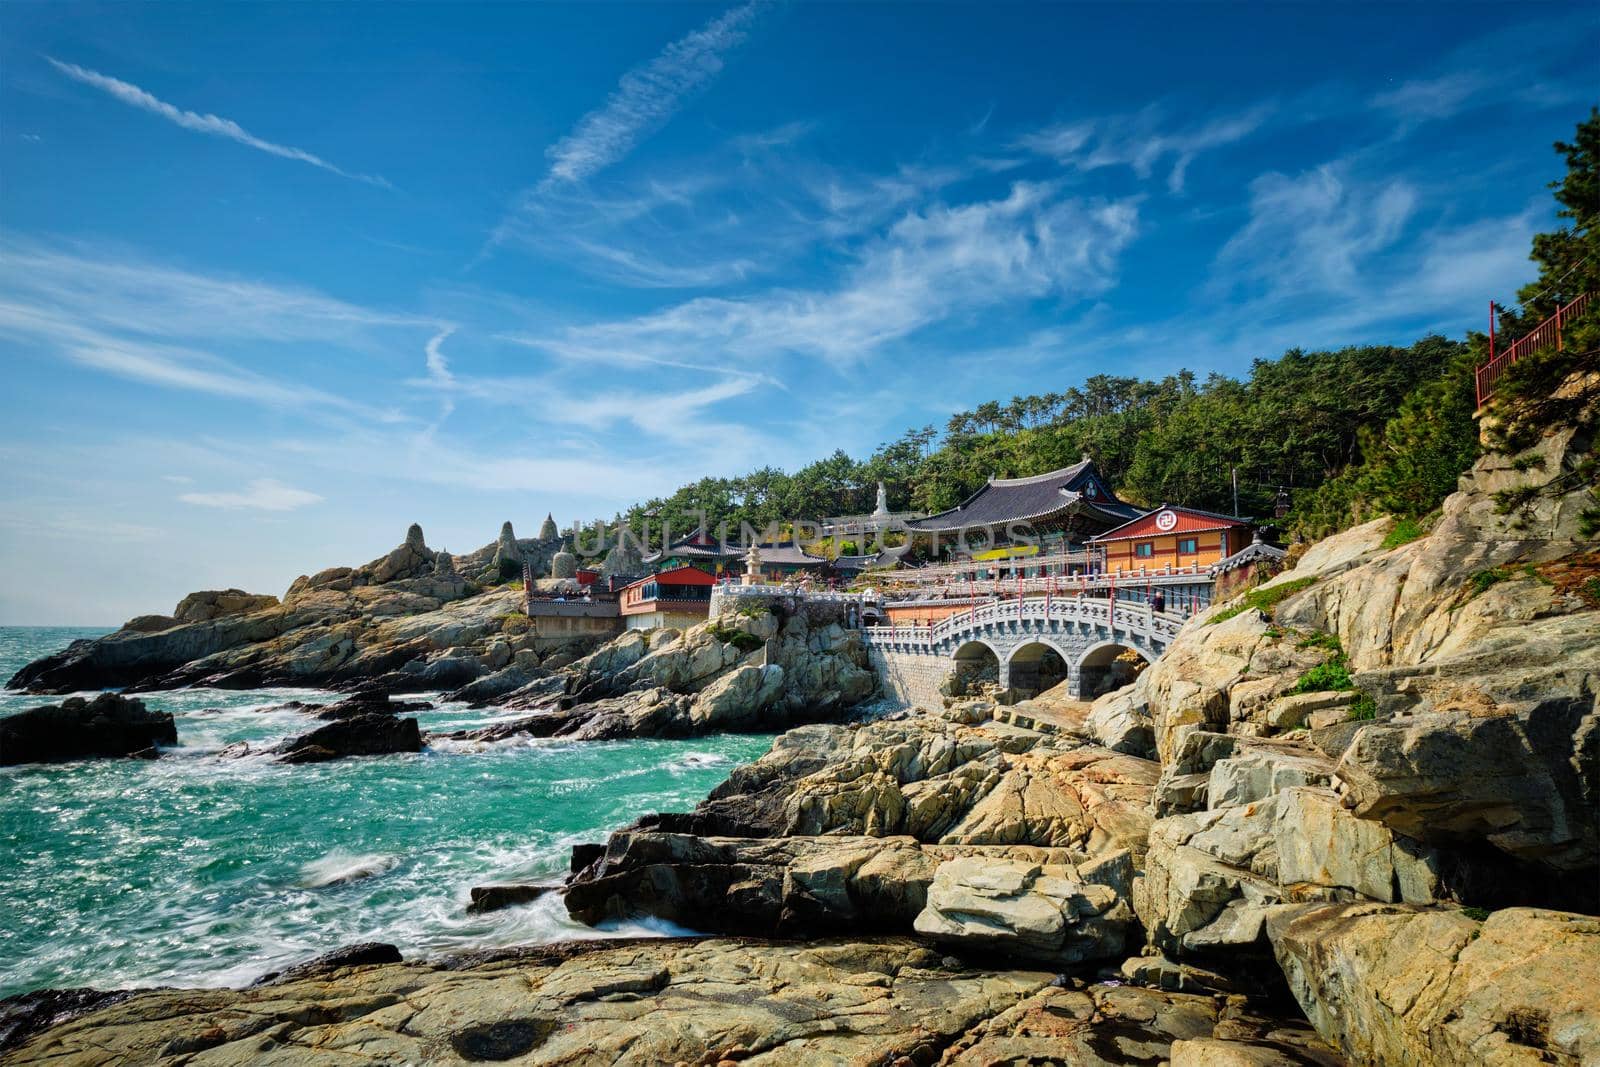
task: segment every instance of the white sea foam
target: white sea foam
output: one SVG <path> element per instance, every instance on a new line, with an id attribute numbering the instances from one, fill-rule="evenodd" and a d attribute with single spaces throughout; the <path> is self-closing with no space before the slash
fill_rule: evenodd
<path id="1" fill-rule="evenodd" d="M 663 769 L 670 772 L 676 773 L 714 767 L 731 765 L 733 761 L 716 753 L 700 752 L 688 752 L 664 765 Z"/>
<path id="2" fill-rule="evenodd" d="M 316 860 L 306 864 L 301 869 L 302 879 L 300 883 L 303 888 L 320 888 L 348 883 L 381 874 L 396 867 L 400 861 L 398 857 L 377 853 L 357 855 L 336 847 Z"/>

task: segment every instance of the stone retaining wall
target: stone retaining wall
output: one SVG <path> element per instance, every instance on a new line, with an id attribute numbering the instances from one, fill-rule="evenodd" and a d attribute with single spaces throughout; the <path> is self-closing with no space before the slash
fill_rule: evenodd
<path id="1" fill-rule="evenodd" d="M 919 705 L 930 708 L 938 708 L 942 702 L 941 686 L 949 676 L 953 665 L 942 657 L 884 650 L 876 647 L 869 647 L 869 658 L 880 680 L 880 686 L 884 696 L 907 705 Z"/>

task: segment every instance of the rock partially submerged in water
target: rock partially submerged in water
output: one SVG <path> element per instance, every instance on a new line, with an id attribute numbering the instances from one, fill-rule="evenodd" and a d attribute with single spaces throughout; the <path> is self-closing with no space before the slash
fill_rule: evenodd
<path id="1" fill-rule="evenodd" d="M 782 1067 L 829 1063 L 915 1063 L 1065 1062 L 1091 1064 L 1175 1062 L 1183 1044 L 1207 1042 L 1208 1062 L 1338 1064 L 1303 1024 L 1261 1016 L 1245 1001 L 1062 980 L 1049 970 L 972 966 L 907 938 L 824 941 L 806 945 L 727 939 L 581 942 L 481 954 L 458 961 L 379 965 L 292 977 L 286 972 L 266 988 L 146 991 L 35 1034 L 12 1053 L 11 1062 L 150 1063 L 206 1051 L 208 1062 L 309 1062 L 456 1063 L 511 1059 L 530 1064 L 657 1064 L 747 1061 Z"/>
<path id="2" fill-rule="evenodd" d="M 471 887 L 470 902 L 466 910 L 470 914 L 485 913 L 536 901 L 552 892 L 559 892 L 562 887 L 558 885 L 538 884 L 495 884 Z"/>
<path id="3" fill-rule="evenodd" d="M 37 707 L 0 719 L 0 765 L 65 761 L 101 757 L 149 756 L 155 745 L 173 745 L 178 742 L 172 714 L 147 710 L 142 701 L 107 692 L 91 700 L 73 696 L 58 705 Z"/>
<path id="4" fill-rule="evenodd" d="M 281 754 L 280 762 L 292 764 L 322 762 L 348 757 L 421 752 L 422 740 L 417 720 L 413 718 L 400 719 L 390 714 L 366 713 L 335 721 L 309 733 L 282 743 L 276 751 Z"/>
<path id="5" fill-rule="evenodd" d="M 263 974 L 253 982 L 253 986 L 263 986 L 304 980 L 314 978 L 326 978 L 334 972 L 351 968 L 403 962 L 398 948 L 392 944 L 379 942 L 364 942 L 342 947 L 279 971 Z"/>

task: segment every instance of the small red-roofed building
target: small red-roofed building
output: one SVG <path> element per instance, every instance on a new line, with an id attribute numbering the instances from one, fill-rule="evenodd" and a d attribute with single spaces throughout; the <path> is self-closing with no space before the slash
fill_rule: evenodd
<path id="1" fill-rule="evenodd" d="M 1203 570 L 1221 562 L 1251 543 L 1255 533 L 1254 523 L 1247 519 L 1178 505 L 1163 504 L 1159 508 L 1089 539 L 1087 544 L 1101 552 L 1105 571 L 1114 574 L 1140 574 L 1194 568 Z"/>

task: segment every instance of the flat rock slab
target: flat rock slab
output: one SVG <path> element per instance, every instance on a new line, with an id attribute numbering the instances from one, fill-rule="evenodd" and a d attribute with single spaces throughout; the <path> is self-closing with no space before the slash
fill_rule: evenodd
<path id="1" fill-rule="evenodd" d="M 716 1063 L 728 1060 L 779 1067 L 821 1064 L 1009 1062 L 1012 1055 L 1077 1064 L 1159 1063 L 1183 1040 L 1204 1039 L 1235 1050 L 1281 1049 L 1297 1063 L 1339 1064 L 1299 1023 L 1265 1020 L 1216 998 L 1111 986 L 1061 985 L 1049 971 L 995 970 L 966 966 L 908 938 L 781 942 L 732 939 L 589 942 L 511 950 L 436 963 L 365 966 L 248 990 L 159 990 L 140 993 L 43 1030 L 9 1052 L 7 1063 L 110 1064 L 320 1064 L 381 1063 L 454 1064 L 507 1061 L 572 1065 Z"/>

